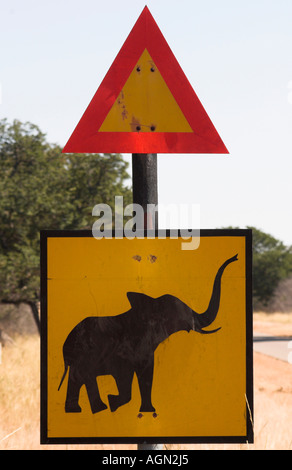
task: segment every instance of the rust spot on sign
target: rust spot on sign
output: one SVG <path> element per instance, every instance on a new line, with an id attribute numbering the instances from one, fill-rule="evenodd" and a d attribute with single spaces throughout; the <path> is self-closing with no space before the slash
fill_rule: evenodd
<path id="1" fill-rule="evenodd" d="M 136 255 L 132 257 L 133 259 L 139 262 L 143 259 L 142 258 L 140 255 Z"/>
<path id="2" fill-rule="evenodd" d="M 117 100 L 117 105 L 119 106 L 121 113 L 122 119 L 123 121 L 128 118 L 128 112 L 126 108 L 125 102 L 125 98 L 123 90 L 122 90 Z"/>
<path id="3" fill-rule="evenodd" d="M 130 123 L 130 127 L 132 132 L 137 132 L 141 131 L 141 125 L 140 120 L 133 115 L 132 118 L 132 119 Z"/>
<path id="4" fill-rule="evenodd" d="M 151 255 L 148 256 L 148 260 L 149 259 L 151 263 L 155 263 L 157 259 L 158 258 L 154 255 L 149 254 Z"/>

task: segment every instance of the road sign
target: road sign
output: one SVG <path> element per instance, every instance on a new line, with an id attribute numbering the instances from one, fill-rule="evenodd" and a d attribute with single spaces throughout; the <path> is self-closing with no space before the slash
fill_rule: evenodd
<path id="1" fill-rule="evenodd" d="M 112 238 L 94 239 L 90 231 L 50 231 L 41 233 L 42 309 L 42 346 L 41 421 L 42 443 L 81 442 L 91 443 L 188 442 L 252 442 L 253 436 L 251 270 L 251 232 L 247 230 L 209 230 L 201 232 L 199 249 L 191 251 L 181 250 L 181 239 L 161 238 L 158 231 L 155 238 Z"/>
<path id="2" fill-rule="evenodd" d="M 229 153 L 171 50 L 147 7 L 145 7 L 105 77 L 72 134 L 63 151 L 67 153 L 75 152 L 80 153 L 123 153 Z"/>

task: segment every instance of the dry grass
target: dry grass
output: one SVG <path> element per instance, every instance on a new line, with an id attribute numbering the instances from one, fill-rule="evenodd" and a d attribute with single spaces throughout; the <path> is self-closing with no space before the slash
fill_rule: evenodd
<path id="1" fill-rule="evenodd" d="M 86 446 L 61 445 L 55 446 L 40 446 L 40 375 L 40 340 L 38 335 L 19 337 L 15 339 L 16 346 L 6 347 L 2 349 L 2 363 L 0 366 L 0 450 L 14 450 L 79 449 L 136 449 L 135 445 L 126 447 L 122 445 Z"/>
<path id="2" fill-rule="evenodd" d="M 253 322 L 254 324 L 254 331 L 260 332 L 273 335 L 286 336 L 292 336 L 292 313 L 269 313 L 259 312 L 254 314 Z"/>
<path id="3" fill-rule="evenodd" d="M 35 335 L 15 338 L 16 345 L 3 348 L 0 369 L 0 450 L 17 449 L 26 450 L 49 449 L 136 449 L 136 445 L 105 445 L 79 446 L 75 445 L 43 446 L 39 445 L 40 385 L 40 378 L 39 337 Z M 292 450 L 292 368 L 290 364 L 255 353 L 254 358 L 255 384 L 255 444 L 237 445 L 167 445 L 167 449 L 275 449 Z M 289 320 L 285 319 L 284 324 L 288 323 L 290 330 L 292 325 L 292 315 Z M 284 323 L 279 320 L 273 324 L 278 326 Z M 263 316 L 256 321 L 264 322 Z"/>

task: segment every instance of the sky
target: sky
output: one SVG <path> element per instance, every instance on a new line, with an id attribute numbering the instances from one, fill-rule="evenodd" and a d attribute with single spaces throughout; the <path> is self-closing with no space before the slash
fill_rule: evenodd
<path id="1" fill-rule="evenodd" d="M 255 226 L 281 240 L 287 245 L 292 245 L 292 131 L 292 0 L 180 0 L 148 0 L 147 5 L 178 61 L 229 151 L 229 155 L 158 154 L 158 199 L 160 204 L 194 204 L 200 206 L 200 228 L 240 227 Z M 64 146 L 89 103 L 146 4 L 145 0 L 81 0 L 0 0 L 0 119 L 27 121 L 37 124 L 50 142 Z M 131 155 L 124 155 L 125 159 L 131 163 Z"/>

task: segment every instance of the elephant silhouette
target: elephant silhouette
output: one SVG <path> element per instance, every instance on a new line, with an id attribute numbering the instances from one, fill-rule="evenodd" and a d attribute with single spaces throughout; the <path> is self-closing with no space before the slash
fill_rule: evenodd
<path id="1" fill-rule="evenodd" d="M 179 331 L 193 331 L 203 334 L 216 333 L 220 328 L 209 331 L 204 329 L 213 323 L 218 313 L 221 293 L 221 277 L 227 265 L 239 259 L 237 254 L 222 264 L 215 277 L 210 301 L 207 310 L 202 314 L 197 313 L 176 297 L 168 294 L 156 298 L 140 293 L 128 292 L 127 296 L 131 306 L 130 310 L 117 316 L 97 317 L 87 317 L 75 326 L 66 339 L 63 346 L 63 353 L 65 369 L 58 390 L 61 386 L 69 368 L 69 374 L 65 407 L 65 413 L 71 413 L 82 412 L 79 403 L 79 394 L 81 386 L 85 385 L 90 403 L 92 413 L 98 413 L 108 407 L 101 399 L 96 379 L 100 375 L 112 375 L 117 383 L 118 395 L 108 395 L 108 399 L 111 413 L 131 400 L 132 383 L 135 372 L 137 377 L 141 398 L 140 412 L 155 412 L 151 397 L 154 368 L 154 353 L 159 344 L 173 334 Z"/>

